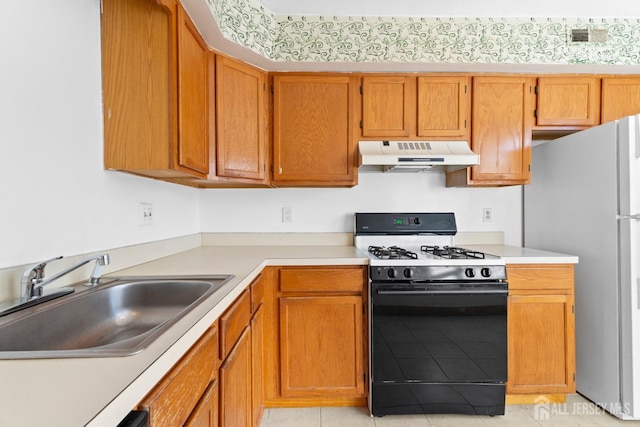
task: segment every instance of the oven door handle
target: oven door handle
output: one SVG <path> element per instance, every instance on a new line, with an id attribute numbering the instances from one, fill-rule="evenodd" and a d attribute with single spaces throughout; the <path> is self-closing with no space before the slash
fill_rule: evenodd
<path id="1" fill-rule="evenodd" d="M 508 290 L 408 290 L 404 291 L 379 289 L 375 292 L 380 295 L 409 295 L 407 294 L 416 295 L 443 295 L 445 294 L 456 295 L 485 294 L 508 295 Z"/>

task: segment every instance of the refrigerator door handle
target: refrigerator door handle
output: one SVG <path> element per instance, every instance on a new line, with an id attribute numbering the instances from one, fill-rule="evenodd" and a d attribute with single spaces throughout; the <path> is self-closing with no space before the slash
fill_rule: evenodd
<path id="1" fill-rule="evenodd" d="M 618 219 L 627 219 L 640 220 L 640 214 L 635 214 L 633 215 L 620 215 L 619 214 Z"/>

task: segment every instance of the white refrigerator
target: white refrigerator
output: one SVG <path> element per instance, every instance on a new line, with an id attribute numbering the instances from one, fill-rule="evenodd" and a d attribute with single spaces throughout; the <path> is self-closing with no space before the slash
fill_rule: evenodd
<path id="1" fill-rule="evenodd" d="M 524 187 L 524 244 L 528 247 L 580 256 L 575 271 L 576 368 L 576 387 L 578 392 L 621 419 L 640 419 L 640 145 L 640 115 L 625 118 L 532 147 L 531 184 Z"/>

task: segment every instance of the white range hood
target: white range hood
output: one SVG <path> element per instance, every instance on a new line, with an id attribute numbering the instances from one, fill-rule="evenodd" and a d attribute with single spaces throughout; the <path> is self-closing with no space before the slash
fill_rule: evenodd
<path id="1" fill-rule="evenodd" d="M 390 172 L 419 172 L 428 171 L 449 172 L 480 164 L 480 156 L 471 151 L 466 141 L 401 141 L 380 140 L 376 141 L 359 141 L 359 149 L 360 157 L 359 172 L 377 171 Z"/>

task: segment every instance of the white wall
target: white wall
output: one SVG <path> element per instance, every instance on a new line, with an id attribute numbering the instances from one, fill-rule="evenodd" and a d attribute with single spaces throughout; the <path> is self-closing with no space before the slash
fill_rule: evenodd
<path id="1" fill-rule="evenodd" d="M 353 212 L 425 212 L 450 211 L 455 212 L 459 231 L 503 231 L 505 235 L 505 244 L 521 245 L 522 210 L 520 186 L 497 188 L 446 188 L 443 173 L 402 174 L 362 173 L 359 177 L 359 185 L 352 188 L 307 189 L 227 189 L 205 190 L 200 195 L 200 210 L 201 232 L 353 232 Z M 284 225 L 281 220 L 281 209 L 285 206 L 293 208 L 293 223 Z M 486 207 L 492 208 L 493 219 L 491 223 L 483 222 L 482 209 Z"/>
<path id="2" fill-rule="evenodd" d="M 0 268 L 19 265 L 58 255 L 71 255 L 196 233 L 199 229 L 197 190 L 175 185 L 103 170 L 100 56 L 100 0 L 36 0 L 4 2 L 0 19 L 0 194 Z M 153 227 L 139 227 L 138 222 L 138 205 L 140 201 L 153 202 L 155 217 Z"/>

